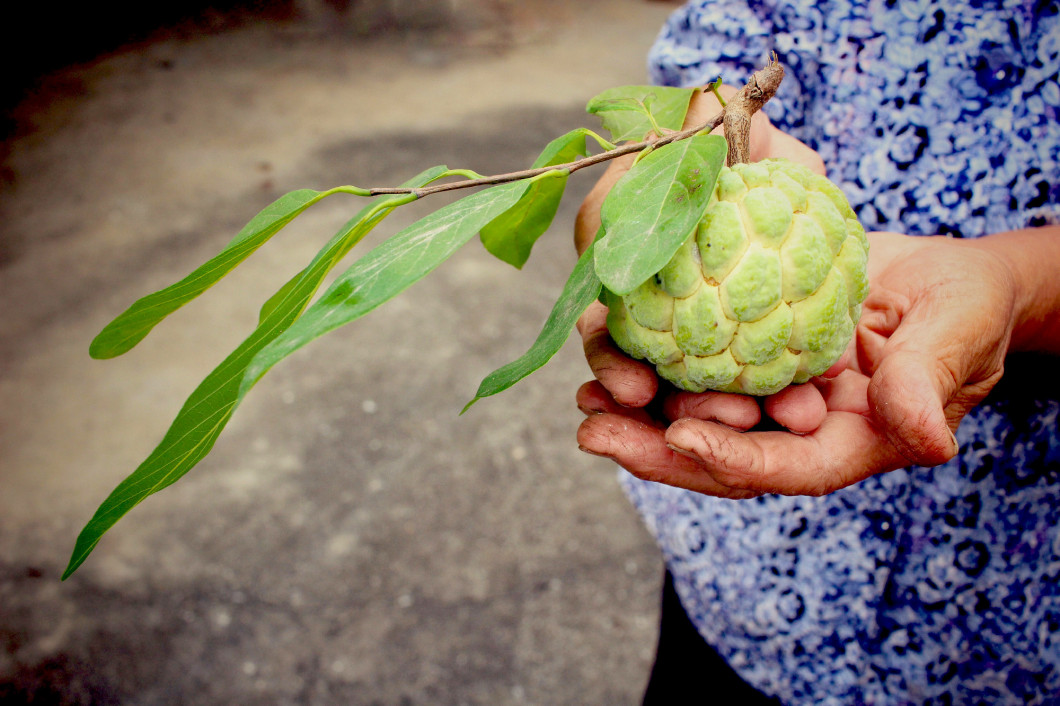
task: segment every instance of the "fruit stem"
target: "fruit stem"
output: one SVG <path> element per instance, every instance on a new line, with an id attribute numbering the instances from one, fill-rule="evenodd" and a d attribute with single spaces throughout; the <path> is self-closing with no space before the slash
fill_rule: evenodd
<path id="1" fill-rule="evenodd" d="M 775 94 L 784 76 L 784 70 L 774 53 L 769 64 L 752 75 L 744 87 L 733 96 L 724 107 L 724 116 L 723 121 L 725 137 L 728 145 L 727 165 L 750 162 L 750 129 L 752 116 L 758 110 Z M 709 85 L 706 90 L 711 90 Z"/>

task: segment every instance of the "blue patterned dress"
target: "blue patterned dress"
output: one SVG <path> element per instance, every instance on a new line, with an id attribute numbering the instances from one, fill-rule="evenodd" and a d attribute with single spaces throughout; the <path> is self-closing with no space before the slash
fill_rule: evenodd
<path id="1" fill-rule="evenodd" d="M 959 426 L 960 455 L 942 467 L 902 469 L 820 498 L 766 496 L 749 502 L 720 500 L 622 475 L 622 484 L 660 543 L 684 607 L 704 638 L 752 685 L 791 704 L 1060 704 L 1060 442 L 1058 389 L 1023 384 L 1018 372 L 1039 363 L 1009 364 L 1005 381 Z M 788 71 L 779 93 L 765 108 L 775 124 L 816 148 L 868 229 L 968 237 L 1060 221 L 1060 6 L 1056 0 L 939 2 L 802 0 L 691 2 L 672 14 L 649 55 L 653 81 L 669 85 L 701 85 L 719 76 L 738 86 L 775 51 Z"/>

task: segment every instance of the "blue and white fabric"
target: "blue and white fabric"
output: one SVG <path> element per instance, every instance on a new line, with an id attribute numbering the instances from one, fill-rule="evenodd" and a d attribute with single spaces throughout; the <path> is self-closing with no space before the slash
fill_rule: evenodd
<path id="1" fill-rule="evenodd" d="M 622 475 L 623 486 L 660 544 L 684 607 L 704 638 L 752 685 L 790 704 L 1060 704 L 1060 406 L 1055 387 L 1028 390 L 1017 383 L 1003 387 L 964 419 L 957 433 L 961 454 L 943 467 L 900 469 L 821 498 L 765 497 L 750 501 L 724 501 Z M 650 52 L 651 79 L 665 85 L 700 86 L 718 77 L 738 86 L 775 52 L 787 70 L 784 84 L 765 110 L 776 125 L 817 149 L 867 229 L 971 237 L 1060 221 L 1060 4 L 1056 0 L 975 2 L 788 0 L 690 2 L 672 14 Z"/>

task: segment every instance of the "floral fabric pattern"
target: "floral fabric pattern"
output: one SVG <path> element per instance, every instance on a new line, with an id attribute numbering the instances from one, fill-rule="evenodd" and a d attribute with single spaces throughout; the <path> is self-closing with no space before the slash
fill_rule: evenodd
<path id="1" fill-rule="evenodd" d="M 662 547 L 684 607 L 701 633 L 749 683 L 789 704 L 1060 704 L 1060 402 L 1054 389 L 1021 385 L 1017 379 L 1003 384 L 962 422 L 957 434 L 962 450 L 953 461 L 932 469 L 914 467 L 885 474 L 821 498 L 764 497 L 751 501 L 727 501 L 622 476 L 622 485 Z M 765 108 L 774 123 L 817 149 L 867 229 L 969 237 L 1060 221 L 1060 5 L 1057 0 L 936 3 L 920 1 L 707 0 L 689 3 L 672 14 L 649 55 L 652 80 L 667 85 L 702 85 L 719 76 L 738 86 L 775 51 L 788 72 L 780 92 Z"/>

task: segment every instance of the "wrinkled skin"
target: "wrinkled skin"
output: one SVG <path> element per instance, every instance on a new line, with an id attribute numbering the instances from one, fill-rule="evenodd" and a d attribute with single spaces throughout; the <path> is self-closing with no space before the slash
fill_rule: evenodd
<path id="1" fill-rule="evenodd" d="M 1025 231 L 973 241 L 910 237 L 894 233 L 870 233 L 870 292 L 854 339 L 844 357 L 821 377 L 762 399 L 716 392 L 682 393 L 660 383 L 650 365 L 629 358 L 612 343 L 606 329 L 604 306 L 595 303 L 577 323 L 595 379 L 579 388 L 576 401 L 587 417 L 577 432 L 579 446 L 589 453 L 610 457 L 638 477 L 721 497 L 746 498 L 765 493 L 822 495 L 877 474 L 913 464 L 933 466 L 952 458 L 959 451 L 953 433 L 962 419 L 998 382 L 1018 325 L 1021 347 L 1056 351 L 1060 340 L 1055 282 L 1037 309 L 1021 280 L 1028 271 L 1006 254 L 1005 245 L 1042 245 L 1041 256 L 1060 263 L 1060 228 L 1030 235 Z M 811 149 L 772 127 L 760 113 L 752 125 L 752 159 L 784 156 L 823 173 L 822 161 Z M 576 224 L 576 245 L 581 252 L 597 230 L 599 206 L 607 191 L 628 167 L 628 162 L 612 166 L 587 198 Z M 692 107 L 688 123 L 701 121 L 717 110 L 710 97 L 701 97 Z M 767 430 L 755 426 L 772 419 Z"/>

